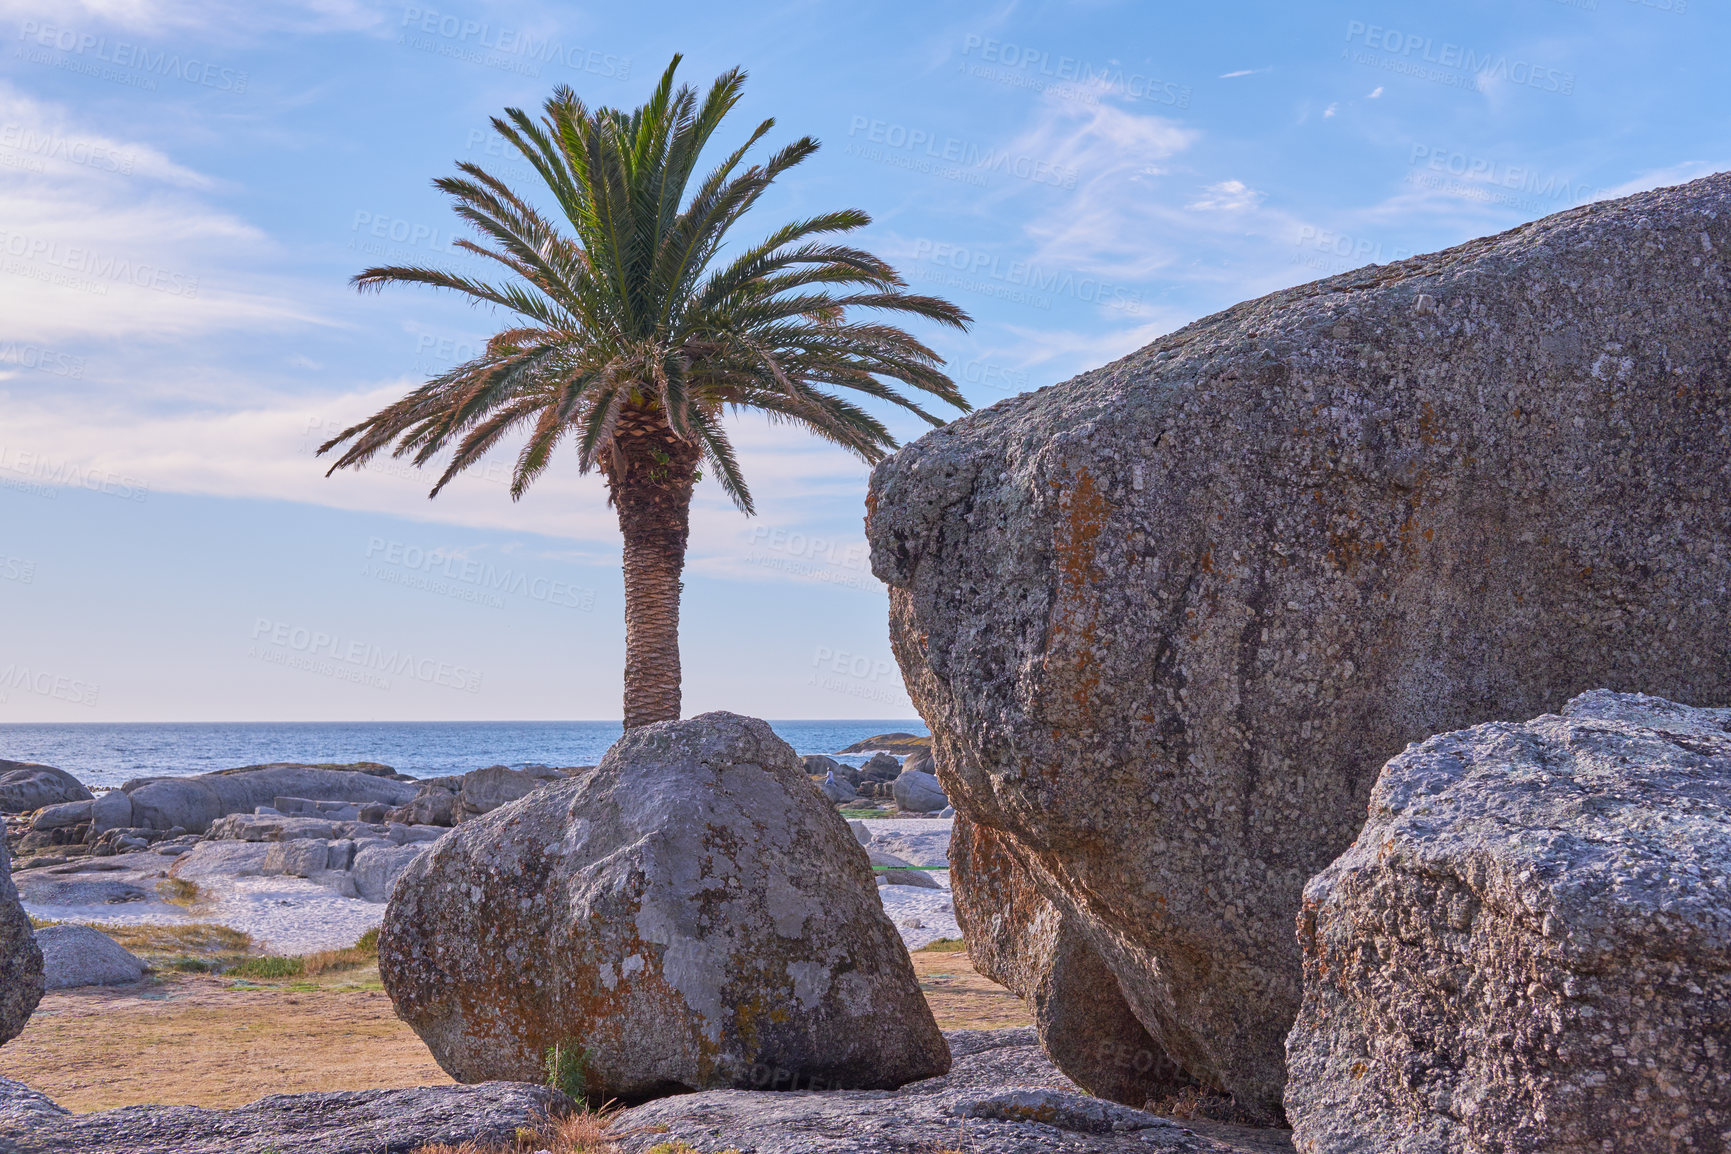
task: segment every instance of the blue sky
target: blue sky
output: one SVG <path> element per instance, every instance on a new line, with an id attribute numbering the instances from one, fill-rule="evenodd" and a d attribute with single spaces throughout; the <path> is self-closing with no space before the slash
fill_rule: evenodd
<path id="1" fill-rule="evenodd" d="M 510 455 L 427 501 L 428 478 L 394 465 L 324 479 L 313 445 L 471 351 L 505 319 L 420 290 L 357 296 L 346 279 L 368 263 L 474 260 L 449 248 L 458 224 L 429 182 L 469 158 L 527 187 L 526 169 L 500 152 L 487 119 L 569 83 L 589 102 L 636 106 L 676 51 L 691 83 L 741 64 L 752 77 L 733 132 L 774 115 L 776 142 L 814 134 L 824 148 L 761 204 L 753 234 L 794 215 L 854 205 L 875 217 L 865 239 L 920 287 L 950 296 L 978 319 L 970 334 L 928 333 L 976 407 L 1066 378 L 1235 301 L 1365 264 L 1437 249 L 1578 204 L 1727 168 L 1724 62 L 1731 18 L 1702 0 L 1516 0 L 1502 3 L 984 4 L 765 3 L 624 5 L 133 0 L 0 1 L 0 721 L 618 718 L 622 634 L 617 532 L 598 483 L 565 461 L 515 504 L 501 483 Z M 687 713 L 722 707 L 775 718 L 912 716 L 886 644 L 886 597 L 866 566 L 861 519 L 866 467 L 839 452 L 746 418 L 735 429 L 761 516 L 745 520 L 707 483 L 695 508 L 683 631 Z"/>

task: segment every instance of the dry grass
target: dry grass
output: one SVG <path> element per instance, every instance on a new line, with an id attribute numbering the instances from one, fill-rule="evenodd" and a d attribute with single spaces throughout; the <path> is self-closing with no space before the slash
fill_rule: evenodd
<path id="1" fill-rule="evenodd" d="M 566 1117 L 550 1120 L 538 1127 L 519 1129 L 513 1141 L 499 1143 L 465 1142 L 459 1145 L 440 1143 L 416 1148 L 414 1154 L 530 1154 L 541 1150 L 552 1154 L 600 1154 L 613 1149 L 614 1144 L 608 1130 L 613 1110 L 591 1111 L 584 1110 Z"/>
<path id="2" fill-rule="evenodd" d="M 240 963 L 253 954 L 254 944 L 249 935 L 215 923 L 195 923 L 180 925 L 93 923 L 89 927 L 105 934 L 155 969 L 191 972 L 210 972 L 226 969 Z M 58 923 L 31 918 L 32 928 L 42 928 Z"/>
<path id="3" fill-rule="evenodd" d="M 190 909 L 199 903 L 203 896 L 197 884 L 187 880 L 170 877 L 157 882 L 156 889 L 165 902 Z"/>
<path id="4" fill-rule="evenodd" d="M 234 977 L 272 981 L 290 978 L 309 978 L 324 974 L 360 969 L 377 964 L 377 929 L 366 932 L 353 947 L 295 956 L 264 955 L 245 959 L 229 971 Z"/>

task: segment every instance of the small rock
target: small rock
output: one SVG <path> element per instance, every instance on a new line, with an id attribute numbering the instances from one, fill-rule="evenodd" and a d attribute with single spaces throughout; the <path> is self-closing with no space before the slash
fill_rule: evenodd
<path id="1" fill-rule="evenodd" d="M 88 926 L 73 924 L 57 924 L 35 931 L 35 940 L 42 953 L 45 989 L 61 989 L 88 986 L 128 984 L 140 980 L 145 972 L 145 964 L 108 936 Z"/>

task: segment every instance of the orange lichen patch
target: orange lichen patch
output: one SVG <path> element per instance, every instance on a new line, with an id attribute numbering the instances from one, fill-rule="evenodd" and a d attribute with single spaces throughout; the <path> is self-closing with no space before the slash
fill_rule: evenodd
<path id="1" fill-rule="evenodd" d="M 1098 598 L 1095 590 L 1103 576 L 1097 564 L 1098 542 L 1106 527 L 1110 506 L 1089 471 L 1079 468 L 1070 487 L 1060 493 L 1060 504 L 1064 512 L 1057 522 L 1054 545 L 1059 581 L 1046 644 L 1047 654 L 1062 652 L 1073 675 L 1068 695 L 1083 719 L 1089 716 L 1100 678 L 1092 652 L 1098 640 Z"/>

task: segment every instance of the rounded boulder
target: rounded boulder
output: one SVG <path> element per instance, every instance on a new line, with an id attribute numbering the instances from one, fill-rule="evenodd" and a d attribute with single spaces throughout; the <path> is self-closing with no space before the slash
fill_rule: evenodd
<path id="1" fill-rule="evenodd" d="M 639 1102 L 670 1094 L 718 1088 L 891 1088 L 948 1071 L 949 1051 L 918 986 L 906 949 L 878 900 L 866 854 L 844 821 L 806 779 L 798 757 L 761 721 L 724 712 L 632 729 L 591 769 L 457 827 L 409 868 L 393 894 L 379 939 L 381 976 L 400 1016 L 414 1028 L 443 1068 L 459 1081 L 542 1080 L 553 1046 L 572 1056 L 589 1101 Z"/>

